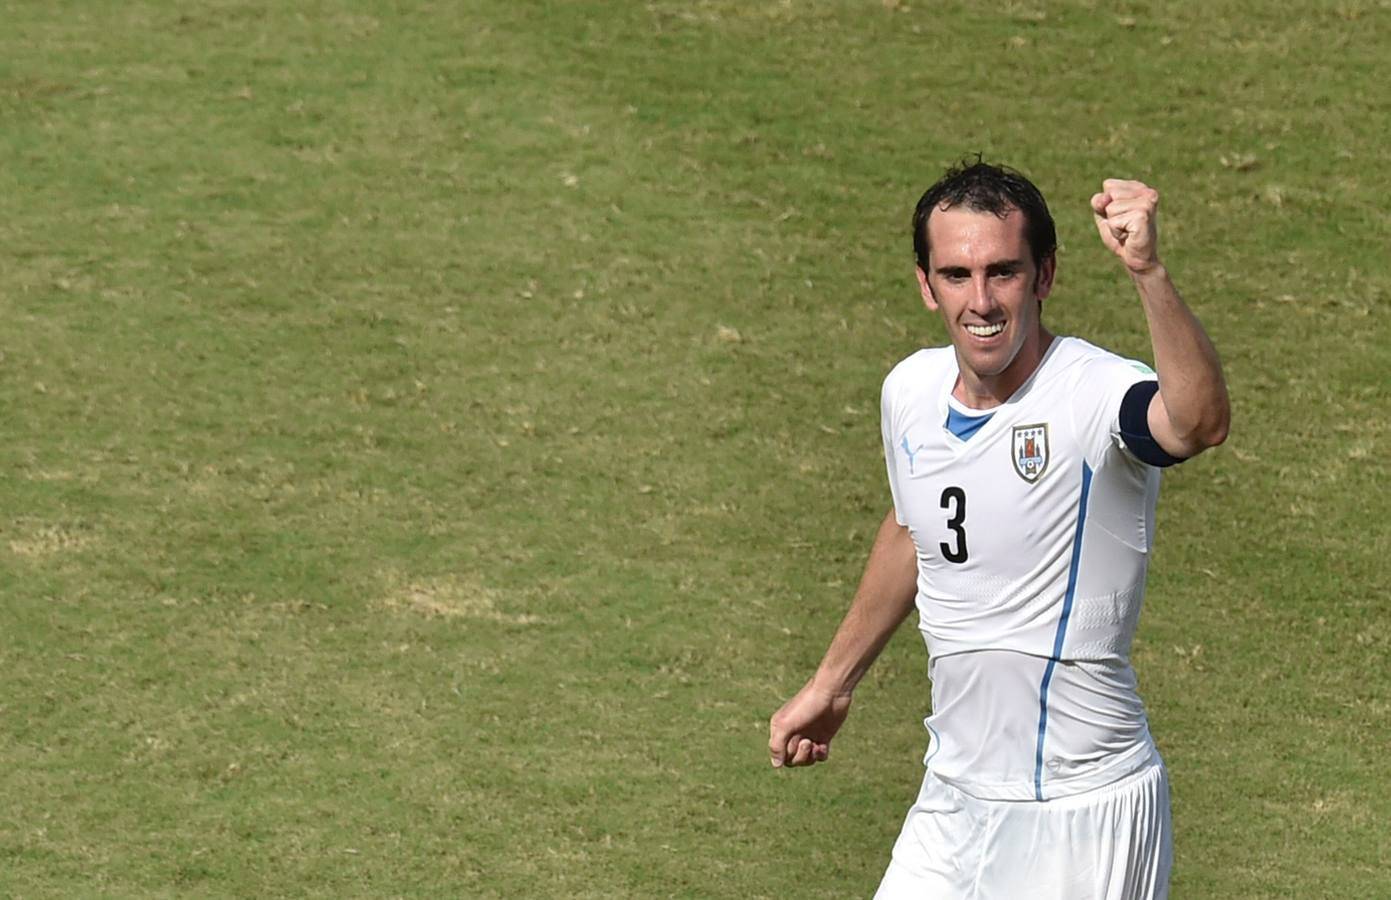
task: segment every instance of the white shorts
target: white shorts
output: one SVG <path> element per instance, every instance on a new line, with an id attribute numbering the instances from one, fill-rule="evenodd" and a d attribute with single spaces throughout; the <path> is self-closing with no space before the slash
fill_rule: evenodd
<path id="1" fill-rule="evenodd" d="M 929 770 L 893 850 L 892 859 L 875 898 L 881 900 L 1162 900 L 1167 897 L 1172 858 L 1172 834 L 1167 773 L 1157 753 L 1149 765 L 1103 788 L 1044 802 L 983 800 L 969 796 L 940 780 Z"/>

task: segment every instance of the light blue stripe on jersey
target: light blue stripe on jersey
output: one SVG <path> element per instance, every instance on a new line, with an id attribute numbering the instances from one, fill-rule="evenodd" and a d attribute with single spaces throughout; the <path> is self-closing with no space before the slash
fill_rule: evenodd
<path id="1" fill-rule="evenodd" d="M 1041 785 L 1045 736 L 1047 721 L 1047 697 L 1052 674 L 1061 654 L 1078 578 L 1080 558 L 1092 471 L 1084 460 L 1076 529 L 1064 602 L 1058 625 L 1052 654 L 1047 663 L 1040 688 L 1040 711 L 1036 752 L 1035 785 L 1035 797 L 1039 802 L 1044 799 Z"/>
<path id="2" fill-rule="evenodd" d="M 924 720 L 924 724 L 930 736 L 930 749 L 927 755 L 924 759 L 924 765 L 930 762 L 933 757 L 941 750 L 941 738 L 934 728 Z"/>
<path id="3" fill-rule="evenodd" d="M 945 425 L 946 429 L 963 441 L 968 440 L 978 431 L 993 417 L 994 413 L 989 413 L 979 416 L 970 416 L 959 412 L 953 407 L 949 407 L 947 419 Z"/>

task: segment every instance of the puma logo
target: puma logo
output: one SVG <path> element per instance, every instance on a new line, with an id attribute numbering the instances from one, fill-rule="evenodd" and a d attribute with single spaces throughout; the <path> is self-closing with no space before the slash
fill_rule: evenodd
<path id="1" fill-rule="evenodd" d="M 914 473 L 914 466 L 916 453 L 921 451 L 925 445 L 921 444 L 915 449 L 910 447 L 906 434 L 902 439 L 901 445 L 908 459 L 910 470 L 910 475 Z"/>

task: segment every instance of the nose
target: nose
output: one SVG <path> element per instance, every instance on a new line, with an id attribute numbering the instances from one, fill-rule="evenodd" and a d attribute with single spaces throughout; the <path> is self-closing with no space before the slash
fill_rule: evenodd
<path id="1" fill-rule="evenodd" d="M 969 308 L 972 312 L 983 315 L 993 310 L 996 305 L 988 276 L 982 274 L 972 278 L 972 288 L 969 300 Z"/>

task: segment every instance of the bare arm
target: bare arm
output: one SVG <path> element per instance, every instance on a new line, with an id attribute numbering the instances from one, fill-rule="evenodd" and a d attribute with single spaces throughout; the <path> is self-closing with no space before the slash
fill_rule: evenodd
<path id="1" fill-rule="evenodd" d="M 1230 409 L 1226 385 L 1217 352 L 1202 326 L 1181 297 L 1158 256 L 1156 214 L 1159 193 L 1140 182 L 1107 179 L 1091 203 L 1098 231 L 1104 244 L 1121 259 L 1139 293 L 1149 327 L 1160 388 L 1150 403 L 1147 417 L 1151 432 L 1161 447 L 1173 456 L 1187 458 L 1226 439 L 1230 423 Z"/>
<path id="2" fill-rule="evenodd" d="M 812 679 L 771 718 L 769 750 L 773 767 L 810 765 L 828 758 L 830 741 L 847 716 L 853 690 L 913 607 L 916 590 L 916 551 L 907 529 L 898 524 L 891 510 L 881 525 L 852 604 Z"/>

